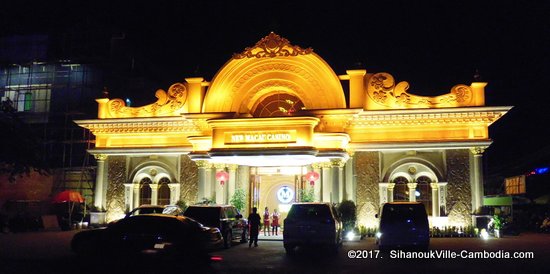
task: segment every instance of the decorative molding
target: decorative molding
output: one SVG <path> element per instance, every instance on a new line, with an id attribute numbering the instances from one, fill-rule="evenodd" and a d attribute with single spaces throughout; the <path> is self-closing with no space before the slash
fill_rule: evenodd
<path id="1" fill-rule="evenodd" d="M 475 156 L 482 156 L 482 155 L 484 152 L 486 148 L 484 147 L 472 147 L 471 149 L 470 147 L 470 152 Z"/>
<path id="2" fill-rule="evenodd" d="M 212 166 L 212 165 L 209 161 L 205 160 L 196 160 L 195 163 L 196 164 L 198 168 L 211 168 Z"/>
<path id="3" fill-rule="evenodd" d="M 409 84 L 405 81 L 396 83 L 392 75 L 385 73 L 377 73 L 369 78 L 367 85 L 367 91 L 368 101 L 378 104 L 372 109 L 388 109 L 411 108 L 438 108 L 449 107 L 470 106 L 474 105 L 474 97 L 472 88 L 465 85 L 455 85 L 448 94 L 433 97 L 419 96 L 408 93 Z M 370 109 L 369 105 L 367 103 L 367 109 Z"/>
<path id="4" fill-rule="evenodd" d="M 342 159 L 338 158 L 334 159 L 330 159 L 331 165 L 332 167 L 336 167 L 343 168 L 345 165 L 346 161 Z"/>
<path id="5" fill-rule="evenodd" d="M 310 48 L 302 49 L 301 47 L 293 45 L 286 39 L 272 32 L 270 34 L 263 38 L 259 41 L 252 47 L 247 47 L 242 53 L 233 55 L 233 59 L 254 58 L 263 58 L 267 57 L 271 58 L 276 57 L 285 57 L 292 56 L 305 55 L 314 51 Z"/>
<path id="6" fill-rule="evenodd" d="M 103 161 L 107 160 L 108 156 L 109 155 L 103 154 L 94 154 L 94 158 L 98 161 Z"/>
<path id="7" fill-rule="evenodd" d="M 187 90 L 184 84 L 180 83 L 176 83 L 169 87 L 168 92 L 161 89 L 156 91 L 155 95 L 158 99 L 156 103 L 140 107 L 127 107 L 124 100 L 118 98 L 110 100 L 107 104 L 107 109 L 109 113 L 109 118 L 119 118 L 142 117 L 169 116 L 179 115 L 181 113 L 187 98 Z"/>

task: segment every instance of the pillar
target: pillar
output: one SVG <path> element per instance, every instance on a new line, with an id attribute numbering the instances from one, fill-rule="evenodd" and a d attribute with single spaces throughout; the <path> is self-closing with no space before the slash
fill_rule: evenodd
<path id="1" fill-rule="evenodd" d="M 473 93 L 473 97 L 475 106 L 484 106 L 485 104 L 485 94 L 484 90 L 487 83 L 485 82 L 473 82 L 470 87 L 471 87 Z"/>
<path id="2" fill-rule="evenodd" d="M 227 188 L 227 195 L 228 197 L 226 199 L 228 203 L 232 198 L 235 192 L 236 186 L 236 171 L 238 167 L 238 165 L 234 164 L 230 164 L 226 167 L 228 167 L 228 173 L 229 175 L 228 182 L 226 182 Z"/>
<path id="3" fill-rule="evenodd" d="M 332 192 L 333 190 L 332 199 L 333 197 L 332 202 L 334 203 L 338 203 L 342 201 L 345 197 L 346 194 L 345 194 L 343 178 L 343 168 L 345 164 L 345 160 L 338 158 L 334 159 L 331 159 L 332 169 Z"/>
<path id="4" fill-rule="evenodd" d="M 362 69 L 358 69 L 356 70 L 347 70 L 346 72 L 349 76 L 350 97 L 350 101 L 349 108 L 364 108 L 365 96 L 364 81 L 364 77 L 367 71 Z"/>
<path id="5" fill-rule="evenodd" d="M 222 186 L 216 179 L 215 188 L 215 203 L 218 204 L 226 204 L 226 199 L 227 186 L 227 182 Z M 214 164 L 215 170 L 214 178 L 217 172 L 225 169 L 225 165 L 223 164 Z"/>
<path id="6" fill-rule="evenodd" d="M 314 188 L 314 200 L 315 202 L 319 202 L 322 201 L 322 194 L 321 190 L 322 180 L 320 177 L 315 183 Z M 321 174 L 321 164 L 317 163 L 313 163 L 312 166 L 313 171 L 318 172 L 316 173 Z"/>
<path id="7" fill-rule="evenodd" d="M 170 189 L 170 204 L 174 205 L 175 204 L 179 201 L 180 197 L 180 188 L 181 188 L 180 184 L 176 183 L 170 183 L 168 185 Z"/>
<path id="8" fill-rule="evenodd" d="M 469 149 L 473 156 L 473 165 L 472 169 L 473 173 L 471 185 L 472 199 L 472 209 L 474 213 L 479 210 L 482 205 L 483 207 L 483 201 L 482 201 L 484 193 L 483 182 L 482 157 L 484 151 L 484 147 L 476 147 Z"/>
<path id="9" fill-rule="evenodd" d="M 417 183 L 407 183 L 407 184 L 409 191 L 409 201 L 413 202 L 416 201 L 416 197 L 415 193 L 416 191 Z"/>
<path id="10" fill-rule="evenodd" d="M 322 202 L 334 202 L 331 200 L 332 196 L 332 176 L 331 163 L 329 162 L 325 162 L 321 164 L 322 172 L 321 180 L 322 196 Z"/>
<path id="11" fill-rule="evenodd" d="M 158 194 L 159 184 L 155 184 L 157 183 L 153 184 L 149 184 L 149 186 L 151 189 L 151 204 L 153 205 L 157 205 L 158 203 Z"/>
<path id="12" fill-rule="evenodd" d="M 125 190 L 125 208 L 128 212 L 129 211 L 133 209 L 133 184 L 124 184 Z"/>
<path id="13" fill-rule="evenodd" d="M 353 153 L 348 153 L 350 154 L 350 156 L 345 165 L 345 191 L 346 197 L 345 195 L 344 199 L 349 200 L 356 202 L 356 178 L 354 175 L 354 170 Z"/>
<path id="14" fill-rule="evenodd" d="M 201 113 L 202 104 L 204 97 L 204 93 L 205 95 L 204 89 L 202 85 L 204 79 L 201 77 L 194 77 L 192 78 L 185 78 L 188 84 L 189 91 L 188 100 L 188 108 L 189 113 Z"/>
<path id="15" fill-rule="evenodd" d="M 197 164 L 198 170 L 198 188 L 197 197 L 198 201 L 200 201 L 204 198 L 209 198 L 211 197 L 210 190 L 210 182 L 207 169 L 208 170 L 209 169 L 211 165 L 208 161 L 204 160 L 199 160 L 195 161 L 196 166 Z"/>
<path id="16" fill-rule="evenodd" d="M 381 182 L 380 184 L 379 182 L 379 196 L 380 206 L 381 206 L 385 203 L 389 202 L 388 196 L 389 192 L 388 193 L 389 183 L 385 183 Z M 393 196 L 393 193 L 392 194 Z"/>
<path id="17" fill-rule="evenodd" d="M 395 183 L 388 183 L 387 188 L 387 198 L 388 196 L 387 202 L 393 202 L 393 192 L 395 185 Z"/>
<path id="18" fill-rule="evenodd" d="M 133 201 L 134 205 L 133 208 L 135 208 L 139 206 L 140 204 L 139 191 L 140 193 L 140 184 L 138 183 L 134 184 L 132 185 L 134 185 L 133 192 Z"/>
<path id="19" fill-rule="evenodd" d="M 440 215 L 440 209 L 439 188 L 439 184 L 437 183 L 431 183 L 430 185 L 432 193 L 432 216 L 435 217 L 439 217 Z"/>
<path id="20" fill-rule="evenodd" d="M 106 165 L 107 155 L 103 154 L 97 154 L 93 156 L 97 160 L 97 165 L 96 182 L 94 194 L 94 206 L 100 209 L 106 208 L 106 204 L 107 178 Z"/>

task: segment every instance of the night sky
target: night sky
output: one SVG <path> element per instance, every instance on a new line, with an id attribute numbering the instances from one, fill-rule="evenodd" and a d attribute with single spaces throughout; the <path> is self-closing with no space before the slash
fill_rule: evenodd
<path id="1" fill-rule="evenodd" d="M 448 93 L 454 84 L 470 84 L 476 69 L 489 84 L 486 89 L 486 104 L 490 106 L 515 106 L 510 112 L 491 127 L 490 134 L 494 142 L 484 155 L 490 172 L 523 172 L 529 165 L 550 164 L 550 147 L 548 143 L 550 114 L 548 101 L 550 92 L 545 80 L 550 74 L 549 50 L 550 46 L 550 1 L 268 1 L 138 1 L 115 3 L 100 1 L 12 1 L 4 4 L 0 12 L 0 35 L 29 34 L 47 34 L 61 36 L 69 33 L 80 35 L 89 44 L 88 53 L 103 49 L 111 50 L 111 37 L 124 35 L 124 43 L 116 42 L 116 50 L 131 57 L 140 74 L 164 89 L 173 83 L 198 74 L 209 81 L 232 55 L 252 45 L 272 31 L 288 39 L 295 45 L 310 47 L 330 64 L 337 74 L 344 74 L 346 69 L 353 68 L 359 63 L 370 72 L 389 72 L 399 81 L 409 81 L 409 92 L 420 95 L 434 95 Z M 152 103 L 154 90 L 144 90 L 142 96 L 149 96 Z M 141 96 L 118 91 L 120 96 Z"/>

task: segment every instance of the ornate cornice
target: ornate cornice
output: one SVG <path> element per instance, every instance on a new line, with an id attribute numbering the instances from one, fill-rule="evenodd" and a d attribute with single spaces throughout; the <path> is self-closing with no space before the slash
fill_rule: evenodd
<path id="1" fill-rule="evenodd" d="M 179 132 L 183 132 L 190 135 L 201 135 L 201 133 L 211 131 L 205 119 L 193 119 L 195 120 L 182 119 L 156 120 L 153 118 L 149 120 L 138 120 L 134 121 L 128 120 L 101 120 L 101 119 L 90 121 L 76 121 L 79 125 L 88 129 L 95 135 L 102 134 L 123 134 L 146 133 L 156 133 Z"/>
<path id="2" fill-rule="evenodd" d="M 400 112 L 389 113 L 385 113 L 377 111 L 371 112 L 366 111 L 354 117 L 354 119 L 350 122 L 350 126 L 356 127 L 367 126 L 394 125 L 430 125 L 453 124 L 482 123 L 480 124 L 490 125 L 504 115 L 507 111 L 495 110 L 476 110 L 475 108 L 469 109 L 462 108 L 460 109 L 454 109 L 454 112 L 447 111 L 441 112 L 435 111 L 425 111 L 421 112 L 409 110 Z"/>
<path id="3" fill-rule="evenodd" d="M 248 47 L 241 53 L 234 54 L 233 57 L 235 59 L 252 58 L 263 58 L 267 57 L 271 58 L 276 57 L 285 57 L 292 56 L 305 55 L 314 51 L 310 48 L 302 49 L 301 47 L 293 45 L 286 39 L 272 32 L 270 34 L 262 39 L 258 42 L 252 47 Z"/>
<path id="4" fill-rule="evenodd" d="M 108 118 L 118 118 L 168 116 L 179 115 L 187 99 L 187 90 L 184 84 L 180 83 L 176 83 L 169 87 L 168 93 L 161 89 L 156 91 L 155 95 L 158 99 L 156 103 L 140 107 L 127 107 L 125 103 L 122 99 L 113 99 L 108 101 L 107 104 Z"/>
<path id="5" fill-rule="evenodd" d="M 404 108 L 408 109 L 413 108 L 436 108 L 449 107 L 474 106 L 474 96 L 472 88 L 466 85 L 455 85 L 448 94 L 433 97 L 419 96 L 408 93 L 409 84 L 405 81 L 396 83 L 392 75 L 385 73 L 376 73 L 369 78 L 367 85 L 367 91 L 368 101 L 377 105 L 367 104 L 367 109 L 395 109 Z"/>

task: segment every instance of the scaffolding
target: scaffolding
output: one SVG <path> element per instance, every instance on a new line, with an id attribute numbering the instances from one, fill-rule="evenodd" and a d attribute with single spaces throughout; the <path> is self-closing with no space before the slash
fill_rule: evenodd
<path id="1" fill-rule="evenodd" d="M 62 60 L 55 62 L 36 62 L 21 64 L 11 64 L 2 66 L 0 73 L 0 96 L 2 102 L 10 102 L 18 115 L 26 124 L 31 124 L 36 136 L 41 136 L 44 160 L 51 164 L 54 178 L 52 194 L 69 189 L 81 192 L 88 204 L 92 203 L 95 180 L 95 162 L 87 152 L 94 143 L 93 136 L 88 130 L 78 126 L 72 121 L 92 117 L 95 110 L 94 100 L 101 89 L 102 83 L 102 72 L 92 65 L 75 63 L 68 60 Z"/>

